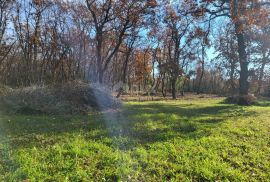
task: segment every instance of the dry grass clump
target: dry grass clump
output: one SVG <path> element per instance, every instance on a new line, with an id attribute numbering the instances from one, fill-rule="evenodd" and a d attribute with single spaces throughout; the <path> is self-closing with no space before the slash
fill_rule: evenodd
<path id="1" fill-rule="evenodd" d="M 75 81 L 59 85 L 47 87 L 35 86 L 18 89 L 13 90 L 3 96 L 0 97 L 0 109 L 7 112 L 14 113 L 36 113 L 59 114 L 86 113 L 95 110 L 97 111 L 117 108 L 121 106 L 121 102 L 115 98 L 105 89 L 101 87 L 96 85 L 92 85 L 78 81 Z"/>
<path id="2" fill-rule="evenodd" d="M 242 96 L 234 96 L 228 97 L 223 101 L 228 104 L 233 104 L 246 105 L 248 106 L 253 105 L 257 103 L 257 98 L 255 96 L 251 95 L 246 95 Z"/>

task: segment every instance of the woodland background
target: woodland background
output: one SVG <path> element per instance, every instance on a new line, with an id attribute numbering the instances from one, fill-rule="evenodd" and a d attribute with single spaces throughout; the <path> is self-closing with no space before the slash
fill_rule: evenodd
<path id="1" fill-rule="evenodd" d="M 235 0 L 168 1 L 142 0 L 97 0 L 75 1 L 49 0 L 1 0 L 0 5 L 0 84 L 12 87 L 22 87 L 34 85 L 48 85 L 75 80 L 83 80 L 90 83 L 98 83 L 106 86 L 110 89 L 118 92 L 118 96 L 126 92 L 135 92 L 168 95 L 176 98 L 179 93 L 189 92 L 206 93 L 225 95 L 246 95 L 250 93 L 258 95 L 270 96 L 270 34 L 269 13 L 269 3 L 257 0 L 250 1 L 246 0 L 239 2 Z"/>

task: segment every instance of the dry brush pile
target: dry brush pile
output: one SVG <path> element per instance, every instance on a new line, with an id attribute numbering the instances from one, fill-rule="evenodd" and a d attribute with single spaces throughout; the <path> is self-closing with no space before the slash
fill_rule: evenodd
<path id="1" fill-rule="evenodd" d="M 33 114 L 37 113 L 52 114 L 62 114 L 83 113 L 87 113 L 93 111 L 98 111 L 110 109 L 115 109 L 121 107 L 121 102 L 112 96 L 106 89 L 99 86 L 76 81 L 77 82 L 71 82 L 55 86 L 35 86 L 17 89 L 13 89 L 6 92 L 0 96 L 0 110 L 4 112 L 13 113 L 22 113 Z"/>

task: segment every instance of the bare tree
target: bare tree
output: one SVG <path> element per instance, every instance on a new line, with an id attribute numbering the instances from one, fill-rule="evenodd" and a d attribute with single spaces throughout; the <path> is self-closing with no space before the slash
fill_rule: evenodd
<path id="1" fill-rule="evenodd" d="M 114 55 L 118 52 L 119 48 L 123 41 L 126 35 L 127 31 L 135 25 L 140 19 L 145 12 L 148 7 L 147 1 L 133 1 L 129 0 L 125 1 L 118 1 L 108 0 L 103 2 L 94 0 L 86 0 L 87 5 L 88 9 L 92 16 L 95 30 L 96 50 L 96 59 L 98 79 L 98 83 L 103 83 L 103 79 L 104 73 L 107 69 Z"/>

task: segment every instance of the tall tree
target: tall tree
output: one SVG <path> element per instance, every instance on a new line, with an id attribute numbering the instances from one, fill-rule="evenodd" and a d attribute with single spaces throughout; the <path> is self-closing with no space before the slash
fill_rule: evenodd
<path id="1" fill-rule="evenodd" d="M 217 40 L 215 44 L 216 54 L 218 55 L 212 60 L 214 61 L 216 66 L 222 68 L 226 74 L 229 78 L 229 85 L 231 85 L 227 88 L 230 90 L 230 94 L 235 94 L 237 87 L 235 80 L 236 80 L 238 73 L 239 60 L 238 56 L 238 52 L 236 51 L 238 48 L 237 40 L 236 39 L 236 35 L 234 34 L 234 30 L 230 23 L 229 22 L 225 28 L 218 29 L 217 37 L 216 38 Z"/>
<path id="2" fill-rule="evenodd" d="M 11 15 L 11 6 L 13 2 L 14 1 L 8 0 L 3 0 L 1 1 L 0 2 L 0 63 L 6 58 L 12 47 L 8 41 L 10 41 L 5 38 L 5 34 L 8 32 L 6 31 L 9 19 L 9 18 Z"/>
<path id="3" fill-rule="evenodd" d="M 118 1 L 110 0 L 103 1 L 93 0 L 86 0 L 87 6 L 90 13 L 92 17 L 95 30 L 96 50 L 96 59 L 98 79 L 98 83 L 103 83 L 104 72 L 106 71 L 114 55 L 118 52 L 119 48 L 123 41 L 126 35 L 127 31 L 135 25 L 143 16 L 143 15 L 149 7 L 152 7 L 152 4 L 147 3 L 147 1 L 131 0 Z"/>
<path id="4" fill-rule="evenodd" d="M 165 25 L 167 29 L 167 36 L 169 37 L 168 52 L 168 61 L 165 66 L 169 72 L 170 76 L 171 87 L 172 93 L 172 98 L 176 100 L 177 94 L 177 90 L 176 86 L 177 80 L 183 73 L 183 70 L 180 64 L 180 59 L 184 57 L 184 48 L 187 44 L 189 40 L 187 37 L 189 29 L 192 23 L 192 19 L 190 19 L 186 17 L 182 17 L 176 10 L 173 6 L 167 6 L 166 8 L 164 20 Z"/>
<path id="5" fill-rule="evenodd" d="M 252 52 L 255 58 L 254 59 L 254 64 L 255 64 L 259 65 L 258 74 L 258 86 L 256 92 L 257 96 L 258 95 L 262 92 L 261 91 L 263 84 L 263 79 L 265 75 L 265 69 L 268 64 L 270 64 L 270 27 L 269 26 L 259 29 L 255 29 L 251 31 L 251 36 L 253 41 L 252 44 L 253 50 Z"/>
<path id="6" fill-rule="evenodd" d="M 214 19 L 222 17 L 228 18 L 233 22 L 236 36 L 238 44 L 238 49 L 240 68 L 239 91 L 239 95 L 247 95 L 249 88 L 248 78 L 249 74 L 248 67 L 249 63 L 247 57 L 246 46 L 247 48 L 246 41 L 246 29 L 248 29 L 252 26 L 257 25 L 261 25 L 265 24 L 266 18 L 268 15 L 268 11 L 265 7 L 270 5 L 270 3 L 266 1 L 254 0 L 253 1 L 247 0 L 206 0 L 198 1 L 191 2 L 190 9 L 186 11 L 189 13 L 193 13 L 193 15 L 198 17 L 203 16 L 208 18 L 209 22 Z"/>

